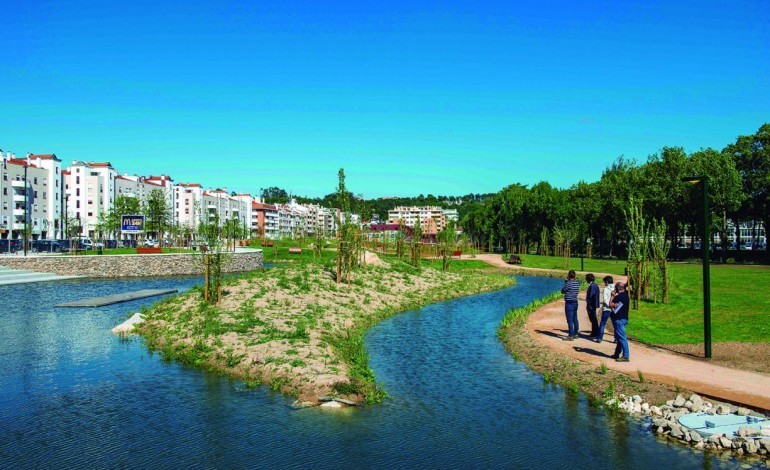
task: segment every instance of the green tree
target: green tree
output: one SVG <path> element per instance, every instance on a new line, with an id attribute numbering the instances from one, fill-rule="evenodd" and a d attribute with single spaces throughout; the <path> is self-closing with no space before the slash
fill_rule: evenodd
<path id="1" fill-rule="evenodd" d="M 732 156 L 729 152 L 718 152 L 710 148 L 697 151 L 691 155 L 694 170 L 697 174 L 707 176 L 708 180 L 710 205 L 712 210 L 719 215 L 722 248 L 721 253 L 723 263 L 726 259 L 727 239 L 727 223 L 728 213 L 738 210 L 743 200 L 744 196 L 741 190 L 741 179 Z"/>
<path id="2" fill-rule="evenodd" d="M 147 198 L 143 207 L 143 212 L 146 217 L 147 231 L 155 233 L 159 241 L 163 238 L 163 234 L 169 225 L 171 220 L 171 209 L 167 201 L 164 191 L 160 189 L 153 189 Z"/>
<path id="3" fill-rule="evenodd" d="M 222 276 L 226 267 L 232 260 L 231 255 L 227 251 L 224 241 L 226 238 L 225 224 L 221 224 L 218 214 L 215 212 L 211 218 L 204 219 L 199 226 L 198 231 L 199 237 L 205 243 L 201 246 L 200 254 L 204 271 L 204 301 L 211 304 L 217 304 L 221 299 Z"/>

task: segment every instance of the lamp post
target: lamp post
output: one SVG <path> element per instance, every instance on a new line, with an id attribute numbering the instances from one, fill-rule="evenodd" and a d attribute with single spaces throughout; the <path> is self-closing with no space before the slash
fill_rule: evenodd
<path id="1" fill-rule="evenodd" d="M 711 337 L 711 313 L 710 290 L 710 239 L 709 235 L 710 221 L 710 216 L 708 190 L 708 177 L 704 176 L 684 177 L 681 181 L 695 184 L 700 183 L 702 192 L 702 237 L 701 246 L 702 250 L 703 280 L 704 304 L 703 308 L 704 312 L 704 336 L 705 358 L 712 358 Z"/>

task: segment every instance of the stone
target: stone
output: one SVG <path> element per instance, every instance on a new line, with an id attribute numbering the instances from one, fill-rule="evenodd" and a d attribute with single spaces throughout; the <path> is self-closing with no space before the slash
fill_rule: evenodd
<path id="1" fill-rule="evenodd" d="M 674 400 L 673 405 L 674 406 L 678 408 L 683 406 L 686 402 L 685 398 L 681 395 L 678 395 L 676 399 Z"/>
<path id="2" fill-rule="evenodd" d="M 748 454 L 756 454 L 759 449 L 755 441 L 754 440 L 750 440 L 745 442 L 744 442 L 742 446 L 743 450 Z"/>
<path id="3" fill-rule="evenodd" d="M 666 405 L 670 407 L 671 406 L 673 406 L 674 402 L 674 400 L 667 400 Z"/>
<path id="4" fill-rule="evenodd" d="M 690 436 L 692 441 L 697 442 L 701 442 L 703 441 L 703 437 L 696 431 L 691 431 Z"/>
<path id="5" fill-rule="evenodd" d="M 702 441 L 700 441 L 695 443 L 694 448 L 700 450 L 704 449 L 706 446 L 704 442 Z"/>
<path id="6" fill-rule="evenodd" d="M 641 409 L 643 413 L 649 414 L 651 408 L 649 404 L 645 402 L 641 405 Z"/>
<path id="7" fill-rule="evenodd" d="M 718 405 L 716 408 L 716 413 L 720 415 L 725 415 L 730 414 L 730 410 L 729 406 L 723 405 Z"/>
<path id="8" fill-rule="evenodd" d="M 700 412 L 702 409 L 702 407 L 700 405 L 696 404 L 692 404 L 689 408 L 690 411 L 694 413 Z"/>
<path id="9" fill-rule="evenodd" d="M 770 429 L 761 429 L 760 431 L 760 435 L 765 436 L 770 436 Z"/>
<path id="10" fill-rule="evenodd" d="M 656 406 L 651 406 L 650 409 L 650 413 L 654 416 L 662 416 L 663 413 L 662 412 L 660 408 Z"/>
<path id="11" fill-rule="evenodd" d="M 767 450 L 770 450 L 770 439 L 764 439 L 764 438 L 760 440 L 760 444 L 762 447 L 763 448 Z"/>
<path id="12" fill-rule="evenodd" d="M 344 405 L 336 401 L 330 401 L 328 402 L 323 403 L 319 406 L 322 408 L 342 408 Z"/>
<path id="13" fill-rule="evenodd" d="M 685 402 L 684 407 L 685 407 L 689 409 L 695 404 L 692 401 L 688 400 L 686 401 Z"/>
<path id="14" fill-rule="evenodd" d="M 639 395 L 633 395 L 633 397 L 631 397 L 634 403 L 641 403 L 642 401 L 642 397 Z"/>
<path id="15" fill-rule="evenodd" d="M 656 433 L 659 434 L 663 434 L 665 432 L 665 428 L 660 426 L 656 427 Z"/>
<path id="16" fill-rule="evenodd" d="M 720 437 L 718 441 L 719 445 L 725 448 L 730 449 L 732 446 L 732 441 L 728 438 L 723 436 L 721 437 Z"/>
<path id="17" fill-rule="evenodd" d="M 746 416 L 750 415 L 751 412 L 752 411 L 748 409 L 743 407 L 739 407 L 737 410 L 737 414 L 741 416 Z"/>
<path id="18" fill-rule="evenodd" d="M 737 433 L 739 437 L 751 437 L 759 435 L 760 431 L 754 428 L 746 426 L 740 426 Z"/>
<path id="19" fill-rule="evenodd" d="M 689 401 L 693 402 L 692 403 L 701 405 L 703 404 L 703 400 L 702 399 L 699 395 L 695 394 L 693 394 L 689 397 Z"/>
<path id="20" fill-rule="evenodd" d="M 676 438 L 679 439 L 683 439 L 685 434 L 682 430 L 678 425 L 674 425 L 671 429 L 671 436 Z"/>
<path id="21" fill-rule="evenodd" d="M 670 425 L 669 421 L 664 418 L 656 418 L 658 419 L 653 419 L 653 424 L 656 426 L 662 427 L 666 427 Z"/>

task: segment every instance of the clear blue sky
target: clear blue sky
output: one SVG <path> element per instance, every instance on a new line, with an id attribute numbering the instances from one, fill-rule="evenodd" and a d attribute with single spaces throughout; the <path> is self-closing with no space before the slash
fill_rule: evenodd
<path id="1" fill-rule="evenodd" d="M 334 191 L 337 169 L 345 167 L 349 189 L 366 197 L 427 194 L 446 195 L 494 192 L 511 183 L 533 184 L 544 179 L 559 187 L 599 179 L 602 170 L 620 155 L 641 160 L 665 146 L 683 146 L 688 152 L 709 146 L 719 149 L 770 120 L 770 1 L 658 1 L 620 2 L 466 1 L 312 2 L 272 1 L 24 1 L 3 3 L 0 49 L 0 148 L 18 153 L 56 153 L 67 165 L 73 160 L 110 161 L 121 172 L 171 175 L 176 182 L 195 182 L 255 194 L 261 187 L 277 186 L 301 195 L 320 196 Z"/>

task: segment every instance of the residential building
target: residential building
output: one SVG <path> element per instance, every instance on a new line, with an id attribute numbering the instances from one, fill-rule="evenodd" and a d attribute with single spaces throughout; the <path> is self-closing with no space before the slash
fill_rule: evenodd
<path id="1" fill-rule="evenodd" d="M 388 224 L 398 224 L 401 219 L 409 227 L 414 227 L 419 219 L 422 225 L 428 224 L 430 230 L 442 231 L 446 226 L 447 217 L 441 207 L 433 206 L 425 206 L 421 207 L 413 206 L 398 206 L 393 209 L 388 211 Z M 427 220 L 433 220 L 435 224 L 432 224 Z M 422 228 L 425 233 L 425 227 Z"/>
<path id="2" fill-rule="evenodd" d="M 78 220 L 81 227 L 81 234 L 95 238 L 97 234 L 97 227 L 99 214 L 108 212 L 114 203 L 115 195 L 115 179 L 119 175 L 109 162 L 96 162 L 74 161 L 65 174 L 66 207 L 70 217 Z"/>
<path id="3" fill-rule="evenodd" d="M 280 234 L 279 225 L 279 211 L 277 206 L 260 202 L 252 201 L 252 215 L 251 232 L 253 236 L 269 239 L 278 239 Z"/>

